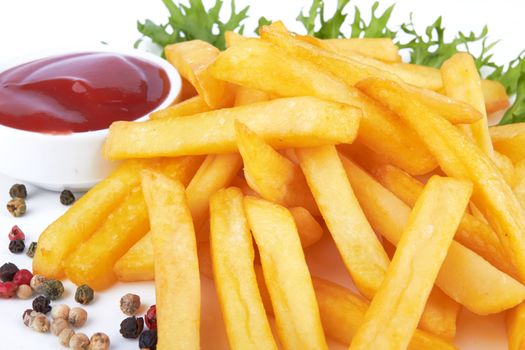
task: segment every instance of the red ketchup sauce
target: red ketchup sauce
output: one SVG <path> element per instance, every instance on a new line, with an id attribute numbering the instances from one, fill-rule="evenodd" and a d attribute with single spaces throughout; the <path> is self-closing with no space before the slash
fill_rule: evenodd
<path id="1" fill-rule="evenodd" d="M 164 101 L 170 90 L 170 83 L 166 72 L 159 66 L 131 56 L 113 53 L 79 53 L 46 58 L 23 64 L 0 73 L 0 124 L 13 128 L 42 133 L 61 134 L 99 130 L 108 128 L 113 121 L 121 120 L 132 121 L 145 115 L 156 108 Z"/>

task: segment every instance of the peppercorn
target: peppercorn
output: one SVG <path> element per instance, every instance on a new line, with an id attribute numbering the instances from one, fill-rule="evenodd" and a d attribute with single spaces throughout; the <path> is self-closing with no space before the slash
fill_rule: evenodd
<path id="1" fill-rule="evenodd" d="M 49 331 L 49 321 L 45 315 L 41 313 L 37 313 L 32 319 L 30 326 L 32 329 L 38 332 L 45 333 Z"/>
<path id="2" fill-rule="evenodd" d="M 26 254 L 29 258 L 33 258 L 35 254 L 37 247 L 37 242 L 31 242 L 26 252 Z"/>
<path id="3" fill-rule="evenodd" d="M 157 329 L 156 310 L 156 305 L 152 305 L 147 311 L 145 317 L 144 317 L 147 327 L 152 330 L 156 330 Z"/>
<path id="4" fill-rule="evenodd" d="M 50 305 L 50 301 L 51 302 L 49 298 L 44 296 L 37 296 L 33 301 L 32 305 L 34 310 L 41 313 L 46 314 L 52 309 Z"/>
<path id="5" fill-rule="evenodd" d="M 86 305 L 90 303 L 93 300 L 94 296 L 94 292 L 92 288 L 87 285 L 82 285 L 77 288 L 75 295 L 75 301 L 76 301 L 81 304 Z"/>
<path id="6" fill-rule="evenodd" d="M 21 269 L 15 274 L 12 281 L 19 286 L 24 285 L 29 285 L 33 276 L 31 272 L 29 270 L 25 269 Z"/>
<path id="7" fill-rule="evenodd" d="M 68 320 L 70 311 L 69 305 L 62 304 L 60 305 L 56 305 L 52 307 L 51 313 L 51 317 L 56 320 L 61 318 L 67 320 Z"/>
<path id="8" fill-rule="evenodd" d="M 141 333 L 144 327 L 144 321 L 142 317 L 137 318 L 134 316 L 125 319 L 121 322 L 120 327 L 120 332 L 124 338 L 136 339 Z"/>
<path id="9" fill-rule="evenodd" d="M 14 277 L 14 276 L 19 270 L 17 266 L 15 264 L 11 263 L 4 263 L 0 268 L 0 281 L 6 282 L 8 281 L 12 281 Z"/>
<path id="10" fill-rule="evenodd" d="M 22 316 L 23 322 L 28 328 L 33 318 L 37 313 L 37 312 L 31 309 L 26 309 L 23 314 Z"/>
<path id="11" fill-rule="evenodd" d="M 7 299 L 11 298 L 16 295 L 17 289 L 18 287 L 15 283 L 11 282 L 3 282 L 1 283 L 0 284 L 0 298 L 7 298 Z"/>
<path id="12" fill-rule="evenodd" d="M 50 328 L 51 332 L 51 333 L 56 336 L 57 336 L 61 333 L 63 329 L 68 328 L 69 328 L 69 323 L 65 319 L 59 318 L 52 321 Z"/>
<path id="13" fill-rule="evenodd" d="M 141 303 L 140 298 L 139 296 L 134 294 L 128 293 L 122 297 L 120 301 L 120 305 L 121 311 L 125 314 L 129 316 L 133 316 L 140 307 Z"/>
<path id="14" fill-rule="evenodd" d="M 25 248 L 25 244 L 23 240 L 14 240 L 9 242 L 9 249 L 11 253 L 16 254 L 22 253 L 23 252 Z"/>
<path id="15" fill-rule="evenodd" d="M 58 340 L 61 345 L 65 347 L 69 347 L 70 341 L 70 340 L 75 333 L 71 328 L 66 328 L 62 330 L 58 337 Z"/>
<path id="16" fill-rule="evenodd" d="M 21 229 L 16 225 L 12 227 L 8 235 L 8 237 L 10 241 L 17 240 L 25 240 L 25 235 Z"/>
<path id="17" fill-rule="evenodd" d="M 31 280 L 30 285 L 33 289 L 33 290 L 38 293 L 41 291 L 39 291 L 43 283 L 47 280 L 44 276 L 40 275 L 34 275 L 32 279 Z"/>
<path id="18" fill-rule="evenodd" d="M 156 350 L 157 340 L 157 331 L 155 330 L 146 330 L 140 335 L 139 340 L 139 348 L 142 349 Z"/>
<path id="19" fill-rule="evenodd" d="M 7 204 L 7 210 L 15 217 L 19 217 L 25 214 L 27 209 L 26 204 L 24 199 L 18 198 L 12 198 Z"/>
<path id="20" fill-rule="evenodd" d="M 69 190 L 63 190 L 60 195 L 60 200 L 61 204 L 66 205 L 71 205 L 75 201 L 75 197 L 71 191 Z"/>
<path id="21" fill-rule="evenodd" d="M 33 292 L 32 288 L 28 285 L 27 284 L 23 284 L 19 286 L 16 292 L 16 296 L 20 299 L 25 300 L 30 298 L 33 296 Z"/>
<path id="22" fill-rule="evenodd" d="M 84 325 L 86 321 L 88 316 L 87 312 L 84 309 L 76 307 L 70 310 L 68 318 L 69 323 L 75 327 L 80 327 Z"/>
<path id="23" fill-rule="evenodd" d="M 108 336 L 106 334 L 98 332 L 98 333 L 93 334 L 90 340 L 89 350 L 105 350 L 109 349 L 110 345 L 110 340 Z"/>
<path id="24" fill-rule="evenodd" d="M 52 278 L 51 280 L 47 280 L 43 282 L 38 291 L 40 293 L 44 295 L 53 301 L 58 299 L 62 296 L 64 292 L 64 288 L 62 282 L 58 280 L 54 280 Z"/>
<path id="25" fill-rule="evenodd" d="M 87 350 L 90 342 L 88 336 L 82 333 L 76 333 L 70 338 L 69 347 L 74 350 Z"/>
<path id="26" fill-rule="evenodd" d="M 25 185 L 21 184 L 13 184 L 9 191 L 11 198 L 20 198 L 25 199 L 27 196 L 27 190 Z"/>

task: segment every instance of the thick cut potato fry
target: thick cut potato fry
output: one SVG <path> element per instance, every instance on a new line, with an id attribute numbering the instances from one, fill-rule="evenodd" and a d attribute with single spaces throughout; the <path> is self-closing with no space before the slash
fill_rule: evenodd
<path id="1" fill-rule="evenodd" d="M 496 232 L 503 247 L 516 268 L 521 280 L 525 280 L 525 214 L 511 189 L 490 159 L 464 135 L 452 125 L 415 101 L 408 101 L 395 82 L 376 79 L 369 79 L 359 83 L 360 88 L 368 94 L 380 100 L 396 112 L 418 133 L 429 149 L 434 155 L 445 173 L 456 178 L 469 179 L 474 185 L 473 202 L 486 218 Z"/>
<path id="2" fill-rule="evenodd" d="M 239 86 L 237 88 L 237 92 L 235 97 L 234 106 L 240 106 L 247 105 L 259 102 L 262 102 L 270 100 L 274 98 L 274 96 L 266 92 L 260 90 L 248 88 L 247 87 Z"/>
<path id="3" fill-rule="evenodd" d="M 525 158 L 525 141 L 525 123 L 517 123 L 513 124 L 498 126 L 494 126 L 489 128 L 490 135 L 495 149 L 499 152 L 505 155 L 511 159 L 514 164 Z"/>
<path id="4" fill-rule="evenodd" d="M 142 179 L 142 186 L 149 213 L 153 247 L 155 255 L 155 281 L 158 329 L 158 342 L 157 346 L 158 350 L 195 349 L 200 349 L 200 278 L 195 236 L 190 210 L 187 205 L 184 186 L 180 182 L 172 180 L 160 174 L 151 172 L 143 172 Z"/>
<path id="5" fill-rule="evenodd" d="M 263 268 L 264 277 L 270 296 L 276 320 L 278 335 L 284 349 L 292 350 L 299 349 L 328 349 L 322 327 L 317 303 L 310 276 L 294 221 L 289 211 L 285 208 L 262 199 L 251 197 L 245 197 L 244 204 L 249 224 L 258 247 Z"/>
<path id="6" fill-rule="evenodd" d="M 525 303 L 523 303 L 513 309 L 508 311 L 506 317 L 506 321 L 508 341 L 508 350 L 523 350 L 525 347 Z"/>
<path id="7" fill-rule="evenodd" d="M 482 315 L 497 313 L 515 306 L 525 299 L 525 286 L 506 274 L 497 269 L 481 257 L 455 241 L 451 245 L 435 284 L 450 297 L 473 312 Z M 392 243 L 396 245 L 399 240 L 408 220 L 410 208 L 393 194 L 381 185 L 370 175 L 343 156 L 342 161 L 349 179 L 354 189 L 360 204 L 373 228 Z"/>
<path id="8" fill-rule="evenodd" d="M 514 187 L 516 179 L 515 176 L 515 171 L 514 166 L 510 158 L 496 151 L 494 151 L 491 158 L 494 164 L 501 173 L 501 174 L 507 183 L 510 187 Z"/>
<path id="9" fill-rule="evenodd" d="M 490 226 L 468 213 L 465 213 L 459 225 L 458 231 L 456 232 L 455 239 L 468 248 L 474 251 L 499 269 L 516 278 L 517 274 L 515 267 L 509 261 L 504 250 L 499 241 L 497 236 Z M 409 206 L 412 207 L 423 190 L 423 184 L 403 171 L 390 165 L 385 165 L 378 168 L 374 169 L 373 173 L 379 182 Z"/>
<path id="10" fill-rule="evenodd" d="M 210 225 L 211 237 L 210 242 L 213 265 L 213 273 L 230 346 L 233 349 L 277 349 L 259 292 L 254 267 L 254 251 L 250 231 L 244 211 L 242 192 L 237 188 L 222 189 L 210 198 Z"/>
<path id="11" fill-rule="evenodd" d="M 525 160 L 522 160 L 516 164 L 515 171 L 516 169 L 515 175 L 516 181 L 515 179 L 515 184 L 513 190 L 515 194 L 523 209 L 525 210 Z"/>
<path id="12" fill-rule="evenodd" d="M 304 176 L 299 166 L 295 164 L 268 145 L 263 139 L 240 122 L 236 121 L 235 126 L 237 138 L 237 145 L 244 162 L 244 172 L 245 178 L 250 187 L 267 200 L 272 201 L 287 207 L 300 206 L 305 208 L 315 215 L 319 214 L 315 201 L 309 189 Z"/>
<path id="13" fill-rule="evenodd" d="M 76 249 L 79 244 L 89 238 L 103 222 L 109 214 L 113 212 L 134 187 L 140 183 L 140 171 L 150 166 L 156 166 L 157 160 L 141 161 L 127 161 L 120 166 L 108 177 L 94 187 L 74 204 L 67 212 L 47 227 L 40 236 L 33 263 L 33 272 L 51 278 L 60 278 L 64 277 L 63 263 L 68 256 Z"/>
<path id="14" fill-rule="evenodd" d="M 494 112 L 506 109 L 510 105 L 509 98 L 506 92 L 505 88 L 500 82 L 491 80 L 482 80 L 481 85 L 485 103 L 485 108 L 487 113 L 490 114 Z"/>
<path id="15" fill-rule="evenodd" d="M 159 119 L 169 117 L 179 117 L 191 115 L 211 111 L 210 107 L 205 103 L 204 99 L 200 96 L 195 96 L 193 97 L 178 103 L 169 107 L 155 112 L 150 114 L 149 118 L 153 120 L 154 119 Z"/>
<path id="16" fill-rule="evenodd" d="M 326 334 L 344 344 L 349 345 L 358 329 L 363 323 L 365 314 L 369 306 L 367 301 L 356 295 L 348 289 L 331 282 L 319 278 L 313 277 L 313 283 L 317 298 L 323 325 Z M 416 329 L 407 348 L 409 350 L 455 350 L 455 346 L 439 337 L 418 329 Z"/>
<path id="17" fill-rule="evenodd" d="M 167 60 L 178 70 L 182 77 L 186 78 L 195 88 L 199 94 L 210 108 L 221 108 L 230 105 L 233 101 L 234 94 L 232 88 L 226 82 L 215 79 L 207 69 L 219 54 L 219 50 L 209 43 L 199 40 L 193 40 L 166 46 L 164 50 Z"/>
<path id="18" fill-rule="evenodd" d="M 334 146 L 323 146 L 325 147 L 300 149 L 296 151 L 307 181 L 328 228 L 342 257 L 344 263 L 358 289 L 366 296 L 371 298 L 382 283 L 385 272 L 389 264 L 389 259 L 361 209 L 346 175 L 338 154 Z"/>
<path id="19" fill-rule="evenodd" d="M 461 309 L 461 305 L 448 296 L 443 291 L 434 285 L 430 294 L 423 313 L 419 321 L 418 328 L 440 337 L 449 341 L 453 341 L 456 334 L 456 323 L 459 312 Z M 386 239 L 385 242 L 389 242 Z"/>
<path id="20" fill-rule="evenodd" d="M 119 122 L 113 123 L 104 147 L 105 157 L 111 159 L 134 158 L 149 158 L 159 156 L 169 156 L 207 154 L 230 153 L 237 150 L 234 123 L 236 118 L 262 137 L 273 147 L 281 148 L 315 146 L 328 144 L 351 143 L 356 137 L 361 113 L 358 108 L 336 103 L 324 101 L 313 97 L 297 97 L 280 99 L 250 105 L 218 110 L 180 118 L 166 118 L 144 122 Z"/>
<path id="21" fill-rule="evenodd" d="M 306 248 L 318 242 L 322 238 L 323 232 L 323 228 L 319 223 L 312 215 L 308 210 L 302 207 L 294 207 L 289 209 L 290 213 L 291 213 L 298 230 L 301 243 L 302 247 Z"/>
<path id="22" fill-rule="evenodd" d="M 343 39 L 337 38 L 339 39 L 332 39 L 320 40 L 319 46 L 323 48 L 334 52 L 343 56 L 351 56 L 354 54 L 358 54 L 366 57 L 370 57 L 382 61 L 392 63 L 401 62 L 401 58 L 397 47 L 390 38 L 359 38 Z"/>
<path id="23" fill-rule="evenodd" d="M 404 232 L 398 243 L 397 248 L 382 285 L 374 297 L 367 311 L 362 325 L 353 338 L 350 349 L 384 349 L 401 350 L 406 349 L 414 332 L 441 265 L 445 257 L 461 218 L 468 204 L 472 190 L 472 184 L 464 181 L 434 176 L 429 181 L 410 215 Z"/>

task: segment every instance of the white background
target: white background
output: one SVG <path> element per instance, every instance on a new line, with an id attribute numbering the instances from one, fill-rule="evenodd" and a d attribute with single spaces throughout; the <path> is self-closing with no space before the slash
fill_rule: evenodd
<path id="1" fill-rule="evenodd" d="M 157 22 L 164 22 L 167 16 L 161 0 L 95 0 L 87 1 L 65 0 L 0 0 L 0 61 L 39 50 L 60 47 L 87 45 L 104 41 L 111 45 L 129 48 L 140 35 L 136 30 L 136 20 L 149 18 Z M 478 32 L 485 23 L 489 25 L 491 39 L 503 39 L 496 51 L 496 60 L 502 63 L 514 58 L 525 46 L 523 24 L 524 2 L 517 0 L 484 1 L 446 0 L 433 1 L 399 0 L 393 16 L 393 23 L 397 24 L 407 20 L 410 12 L 414 12 L 414 21 L 419 28 L 429 24 L 439 15 L 444 15 L 444 23 L 450 34 L 460 30 Z M 64 211 L 56 194 L 30 188 L 29 213 L 22 219 L 12 219 L 3 208 L 0 212 L 0 264 L 10 260 L 24 267 L 30 267 L 30 260 L 24 256 L 12 256 L 7 249 L 7 233 L 12 224 L 19 224 L 28 236 L 28 242 L 36 239 L 45 226 Z M 103 331 L 109 334 L 116 349 L 138 349 L 136 342 L 124 340 L 118 335 L 118 325 L 124 316 L 119 311 L 118 300 L 125 292 L 134 291 L 141 295 L 147 306 L 154 302 L 152 284 L 120 285 L 107 292 L 99 294 L 95 303 L 87 308 L 91 316 L 84 330 L 89 335 L 96 331 Z M 30 307 L 30 301 L 0 300 L 0 349 L 52 349 L 60 348 L 54 336 L 36 334 L 23 326 L 21 319 L 23 310 Z M 460 316 L 460 327 L 457 338 L 458 346 L 464 349 L 505 349 L 503 319 L 501 315 L 484 318 L 477 318 L 464 311 Z M 263 15 L 271 19 L 283 19 L 292 30 L 301 31 L 301 26 L 294 20 L 300 8 L 309 6 L 309 1 L 285 0 L 239 1 L 238 8 L 250 3 L 252 19 L 247 22 L 247 33 L 252 33 L 258 17 Z M 203 303 L 203 323 L 213 331 L 203 338 L 203 349 L 217 349 L 224 340 L 216 304 L 213 303 L 213 293 L 208 293 L 208 298 Z M 328 261 L 322 253 L 326 244 L 309 254 L 309 261 L 317 261 L 317 265 L 334 266 L 330 277 L 345 275 L 337 256 Z M 0 209 L 8 199 L 7 191 L 14 180 L 0 176 Z M 353 1 L 360 6 L 366 18 L 372 1 Z M 74 288 L 68 284 L 67 303 L 73 304 L 71 292 Z M 334 8 L 335 0 L 327 0 L 329 10 Z M 392 1 L 381 1 L 381 8 L 385 8 Z M 203 284 L 210 286 L 210 282 L 203 278 Z M 313 267 L 314 273 L 321 268 Z"/>

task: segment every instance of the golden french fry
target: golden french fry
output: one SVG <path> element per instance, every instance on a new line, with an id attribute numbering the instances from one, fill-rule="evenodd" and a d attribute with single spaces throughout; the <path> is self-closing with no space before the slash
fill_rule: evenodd
<path id="1" fill-rule="evenodd" d="M 51 278 L 60 278 L 64 277 L 63 263 L 68 256 L 76 249 L 79 244 L 89 238 L 103 222 L 109 214 L 113 212 L 129 193 L 131 189 L 140 184 L 140 171 L 159 162 L 155 160 L 141 161 L 127 161 L 115 170 L 110 176 L 103 180 L 77 201 L 73 205 L 67 212 L 47 227 L 40 236 L 33 262 L 33 272 Z"/>
<path id="2" fill-rule="evenodd" d="M 322 238 L 323 234 L 323 228 L 319 223 L 308 210 L 302 207 L 294 207 L 289 209 L 290 213 L 291 213 L 298 230 L 301 243 L 302 247 L 306 248 L 318 242 Z"/>
<path id="3" fill-rule="evenodd" d="M 383 283 L 374 297 L 365 315 L 363 323 L 355 335 L 350 346 L 350 350 L 367 349 L 406 349 L 414 332 L 442 263 L 446 256 L 456 230 L 469 201 L 472 190 L 472 184 L 464 181 L 434 176 L 429 180 L 409 217 L 405 230 L 398 243 L 395 255 L 389 267 Z"/>
<path id="4" fill-rule="evenodd" d="M 210 198 L 210 229 L 211 237 L 210 242 L 213 265 L 213 273 L 230 346 L 233 349 L 277 349 L 259 292 L 254 267 L 254 251 L 250 231 L 244 211 L 243 202 L 243 193 L 237 188 L 222 189 Z"/>
<path id="5" fill-rule="evenodd" d="M 525 286 L 493 266 L 480 256 L 454 241 L 451 245 L 435 284 L 450 297 L 473 312 L 482 315 L 500 312 L 513 307 L 525 299 Z M 374 230 L 379 233 L 392 243 L 397 244 L 406 225 L 410 211 L 410 208 L 393 194 L 382 186 L 372 177 L 345 157 L 341 156 L 343 164 L 361 206 Z"/>
<path id="6" fill-rule="evenodd" d="M 262 196 L 262 198 L 272 201 L 287 207 L 297 206 L 301 206 L 305 208 L 315 215 L 319 215 L 319 210 L 309 189 L 300 167 L 276 151 L 270 146 L 260 137 L 241 123 L 236 120 L 235 125 L 237 140 L 237 145 L 244 162 L 244 172 L 245 178 L 252 189 Z"/>
<path id="7" fill-rule="evenodd" d="M 149 119 L 159 119 L 169 117 L 178 117 L 196 114 L 206 112 L 211 110 L 209 106 L 205 103 L 204 99 L 200 96 L 195 96 L 193 97 L 178 103 L 169 107 L 155 112 L 149 115 Z"/>
<path id="8" fill-rule="evenodd" d="M 490 159 L 464 135 L 448 122 L 438 116 L 416 101 L 407 101 L 406 96 L 399 90 L 395 82 L 376 79 L 369 79 L 359 83 L 359 87 L 368 94 L 380 100 L 396 112 L 418 133 L 429 149 L 434 155 L 445 173 L 458 178 L 469 179 L 474 185 L 473 202 L 487 219 L 497 234 L 502 245 L 517 271 L 521 279 L 525 280 L 525 214 L 512 191 Z"/>
<path id="9" fill-rule="evenodd" d="M 278 335 L 284 349 L 328 349 L 322 327 L 315 295 L 297 231 L 293 218 L 289 211 L 285 208 L 267 201 L 253 197 L 245 197 L 244 204 L 249 224 L 258 247 L 263 268 L 264 277 L 270 296 L 276 320 Z"/>
<path id="10" fill-rule="evenodd" d="M 182 118 L 166 118 L 144 122 L 119 122 L 113 123 L 104 147 L 104 155 L 110 159 L 135 158 L 149 158 L 159 156 L 169 156 L 205 154 L 230 153 L 237 150 L 234 123 L 236 119 L 242 122 L 276 148 L 315 146 L 327 144 L 350 143 L 355 139 L 361 114 L 357 108 L 341 104 L 325 101 L 312 97 L 297 97 L 280 99 L 250 105 L 212 111 Z"/>
<path id="11" fill-rule="evenodd" d="M 523 303 L 508 311 L 506 317 L 506 321 L 508 341 L 508 350 L 523 350 L 525 347 L 525 304 Z"/>
<path id="12" fill-rule="evenodd" d="M 247 105 L 259 102 L 269 101 L 275 97 L 266 92 L 241 86 L 237 87 L 237 92 L 235 98 L 234 105 L 237 106 Z"/>
<path id="13" fill-rule="evenodd" d="M 423 313 L 419 321 L 418 328 L 440 337 L 449 341 L 453 341 L 456 334 L 456 323 L 459 312 L 461 309 L 461 305 L 448 296 L 443 291 L 434 285 L 430 294 Z"/>
<path id="14" fill-rule="evenodd" d="M 158 328 L 158 342 L 157 346 L 158 350 L 179 349 L 200 349 L 199 329 L 200 325 L 200 278 L 195 236 L 191 214 L 187 204 L 184 186 L 179 182 L 153 172 L 142 172 L 142 186 L 148 209 L 151 227 L 153 248 L 155 256 L 155 281 Z"/>
<path id="15" fill-rule="evenodd" d="M 354 54 L 358 54 L 367 57 L 373 58 L 381 61 L 390 63 L 401 62 L 401 58 L 397 47 L 390 38 L 357 38 L 343 39 L 339 38 L 337 39 L 333 39 L 319 40 L 319 47 L 336 53 L 343 56 L 348 56 L 352 57 Z"/>
<path id="16" fill-rule="evenodd" d="M 385 272 L 389 264 L 389 259 L 361 209 L 346 175 L 338 154 L 334 146 L 323 146 L 325 147 L 297 149 L 296 152 L 306 179 L 329 230 L 342 257 L 344 263 L 358 289 L 366 296 L 371 298 L 382 283 Z"/>
<path id="17" fill-rule="evenodd" d="M 510 158 L 496 151 L 494 151 L 491 158 L 494 164 L 501 173 L 501 174 L 509 186 L 512 187 L 515 185 L 515 171 L 514 166 Z"/>
<path id="18" fill-rule="evenodd" d="M 516 162 L 515 171 L 515 184 L 513 190 L 515 194 L 523 209 L 525 210 L 525 160 L 523 160 L 517 163 Z"/>
<path id="19" fill-rule="evenodd" d="M 512 124 L 499 126 L 494 126 L 489 128 L 490 135 L 495 149 L 499 152 L 505 155 L 511 159 L 514 164 L 525 158 L 525 147 L 522 146 L 525 144 L 525 123 L 516 123 Z"/>
<path id="20" fill-rule="evenodd" d="M 213 109 L 227 106 L 231 104 L 234 96 L 233 91 L 226 82 L 218 80 L 211 76 L 207 68 L 215 59 L 219 54 L 219 50 L 209 43 L 199 40 L 192 40 L 166 46 L 164 50 L 167 59 L 179 72 L 184 77 L 194 86 L 198 93 L 204 100 L 209 107 Z"/>
<path id="21" fill-rule="evenodd" d="M 509 101 L 509 97 L 506 92 L 505 88 L 500 82 L 491 80 L 482 80 L 481 83 L 485 104 L 486 112 L 489 114 L 502 110 L 506 109 L 510 105 Z"/>

